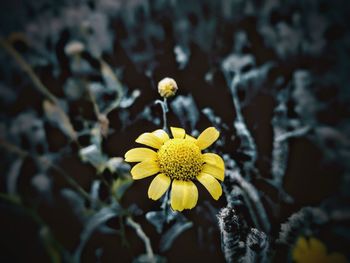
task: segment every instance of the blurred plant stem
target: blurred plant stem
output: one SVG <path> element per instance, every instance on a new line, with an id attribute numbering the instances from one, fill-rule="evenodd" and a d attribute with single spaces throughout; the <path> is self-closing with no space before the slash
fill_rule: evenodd
<path id="1" fill-rule="evenodd" d="M 144 243 L 145 244 L 146 252 L 147 255 L 149 259 L 149 262 L 156 263 L 156 260 L 152 249 L 150 240 L 147 235 L 146 235 L 142 229 L 141 225 L 137 223 L 129 216 L 126 220 L 126 223 L 135 230 L 137 234 Z"/>
<path id="2" fill-rule="evenodd" d="M 31 66 L 25 61 L 21 55 L 7 40 L 0 38 L 0 44 L 1 46 L 8 54 L 12 56 L 20 67 L 29 77 L 39 92 L 40 92 L 51 101 L 56 104 L 59 105 L 58 99 L 46 88 L 33 70 Z"/>
<path id="3" fill-rule="evenodd" d="M 68 184 L 72 187 L 85 199 L 91 203 L 91 199 L 89 194 L 72 178 L 61 168 L 53 163 L 48 159 L 42 156 L 36 156 L 27 152 L 12 144 L 7 142 L 2 139 L 0 139 L 0 147 L 1 147 L 8 151 L 16 154 L 23 159 L 27 157 L 33 158 L 35 160 L 46 166 L 50 167 L 64 178 Z M 102 203 L 101 202 L 98 204 L 102 206 Z"/>
<path id="4" fill-rule="evenodd" d="M 167 191 L 164 196 L 164 197 L 162 201 L 161 207 L 164 213 L 165 218 L 168 218 L 169 216 L 169 211 L 171 211 L 170 204 L 170 194 L 169 192 L 171 191 Z"/>
<path id="5" fill-rule="evenodd" d="M 158 100 L 155 101 L 156 104 L 160 104 L 162 109 L 163 117 L 163 130 L 167 132 L 169 132 L 167 122 L 167 117 L 166 115 L 168 111 L 169 111 L 167 102 L 167 98 L 164 97 L 163 100 L 164 101 Z"/>
<path id="6" fill-rule="evenodd" d="M 50 92 L 41 81 L 30 65 L 26 62 L 22 56 L 6 39 L 0 38 L 0 45 L 16 62 L 19 66 L 28 76 L 34 85 L 35 88 L 53 103 L 55 104 L 60 115 L 61 115 L 67 120 L 69 120 L 69 117 L 63 109 L 55 95 Z M 78 142 L 76 137 L 74 136 L 70 136 L 71 139 L 76 142 L 79 147 L 80 147 L 79 142 Z"/>
<path id="7" fill-rule="evenodd" d="M 119 218 L 119 223 L 120 229 L 119 234 L 121 238 L 122 244 L 124 246 L 128 248 L 130 248 L 130 245 L 128 241 L 127 240 L 125 230 L 125 225 L 123 219 L 123 218 L 121 215 Z"/>

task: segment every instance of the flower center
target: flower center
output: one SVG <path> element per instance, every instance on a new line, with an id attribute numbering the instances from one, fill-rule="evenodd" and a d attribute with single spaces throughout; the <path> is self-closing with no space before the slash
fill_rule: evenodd
<path id="1" fill-rule="evenodd" d="M 175 138 L 167 141 L 158 151 L 158 159 L 160 167 L 160 171 L 168 176 L 172 179 L 185 180 L 191 180 L 195 178 L 201 171 L 203 163 L 203 158 L 200 150 L 198 146 L 192 141 L 188 139 L 179 139 Z"/>

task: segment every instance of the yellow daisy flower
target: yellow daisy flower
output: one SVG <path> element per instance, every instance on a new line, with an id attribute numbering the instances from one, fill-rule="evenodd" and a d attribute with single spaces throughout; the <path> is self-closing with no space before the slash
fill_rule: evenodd
<path id="1" fill-rule="evenodd" d="M 344 263 L 348 262 L 345 256 L 339 253 L 335 253 L 335 252 L 328 254 L 326 246 L 319 240 L 315 238 L 311 238 L 307 240 L 307 239 L 303 237 L 299 237 L 293 249 L 292 254 L 293 260 L 298 263 Z"/>
<path id="2" fill-rule="evenodd" d="M 136 142 L 156 149 L 156 151 L 148 148 L 135 148 L 128 151 L 125 155 L 125 161 L 130 162 L 141 162 L 132 167 L 131 174 L 134 180 L 142 179 L 149 176 L 157 174 L 151 183 L 148 190 L 148 196 L 150 199 L 157 200 L 166 192 L 172 183 L 170 199 L 172 209 L 180 211 L 187 209 L 192 209 L 196 205 L 198 198 L 198 191 L 196 186 L 192 181 L 196 179 L 206 188 L 214 199 L 217 201 L 222 194 L 222 188 L 220 184 L 217 180 L 224 181 L 224 162 L 219 155 L 212 153 L 202 153 L 202 151 L 214 143 L 219 138 L 219 133 L 214 127 L 210 127 L 203 131 L 197 139 L 186 134 L 184 129 L 180 128 L 171 127 L 172 138 L 163 130 L 159 129 L 153 132 L 141 134 L 136 140 Z"/>

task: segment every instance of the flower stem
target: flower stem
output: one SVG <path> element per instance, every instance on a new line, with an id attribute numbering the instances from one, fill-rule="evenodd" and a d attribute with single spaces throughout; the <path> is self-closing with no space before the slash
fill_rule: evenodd
<path id="1" fill-rule="evenodd" d="M 168 132 L 167 120 L 167 116 L 166 115 L 169 110 L 167 102 L 167 98 L 164 97 L 163 100 L 164 101 L 158 100 L 155 101 L 156 104 L 160 104 L 162 109 L 163 117 L 163 130 L 167 132 Z"/>
<path id="2" fill-rule="evenodd" d="M 163 209 L 164 215 L 166 219 L 166 223 L 170 223 L 168 222 L 169 220 L 170 204 L 169 200 L 170 198 L 170 191 L 167 191 L 165 194 L 165 195 L 162 201 L 161 208 Z"/>

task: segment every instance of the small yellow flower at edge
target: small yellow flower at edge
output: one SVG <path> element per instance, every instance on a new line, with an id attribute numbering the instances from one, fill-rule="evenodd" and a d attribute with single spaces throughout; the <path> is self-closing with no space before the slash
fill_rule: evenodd
<path id="1" fill-rule="evenodd" d="M 292 257 L 294 262 L 301 263 L 344 263 L 348 262 L 345 256 L 339 253 L 334 252 L 328 254 L 326 247 L 321 241 L 315 238 L 311 238 L 307 240 L 305 237 L 299 237 L 293 249 L 292 253 Z"/>
<path id="2" fill-rule="evenodd" d="M 130 162 L 141 162 L 132 167 L 131 174 L 134 180 L 142 179 L 152 175 L 157 174 L 150 184 L 148 191 L 148 195 L 150 199 L 157 200 L 165 193 L 172 183 L 170 199 L 172 210 L 181 211 L 185 209 L 193 209 L 197 203 L 198 197 L 198 191 L 196 186 L 192 181 L 196 179 L 206 188 L 214 199 L 217 201 L 222 194 L 222 188 L 218 180 L 224 181 L 224 162 L 219 155 L 212 153 L 202 153 L 201 151 L 207 148 L 215 142 L 219 138 L 219 133 L 214 127 L 210 127 L 203 131 L 197 139 L 186 134 L 184 129 L 180 128 L 171 127 L 172 138 L 163 130 L 159 129 L 150 133 L 142 133 L 136 140 L 136 142 L 157 149 L 157 151 L 147 148 L 135 148 L 128 151 L 125 155 L 125 161 Z"/>

